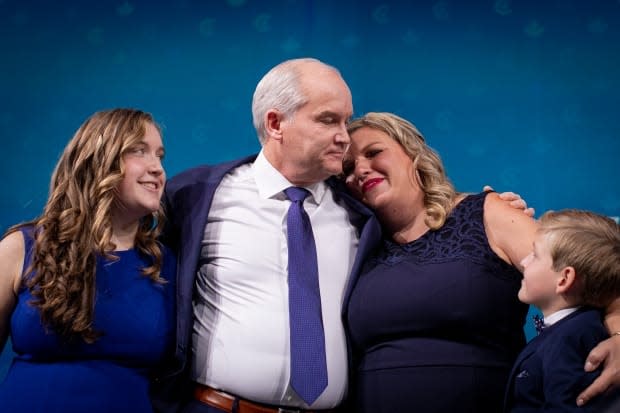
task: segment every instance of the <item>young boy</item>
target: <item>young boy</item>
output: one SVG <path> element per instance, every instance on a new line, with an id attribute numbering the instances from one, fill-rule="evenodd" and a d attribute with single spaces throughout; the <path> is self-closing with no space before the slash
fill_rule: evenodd
<path id="1" fill-rule="evenodd" d="M 612 220 L 590 212 L 574 210 L 565 210 L 558 212 L 547 212 L 541 218 L 532 253 L 522 260 L 524 276 L 518 296 L 521 301 L 538 307 L 544 316 L 544 328 L 538 336 L 531 340 L 517 358 L 508 382 L 505 400 L 505 411 L 514 413 L 539 411 L 552 412 L 601 412 L 613 401 L 618 399 L 618 394 L 608 394 L 593 400 L 581 408 L 576 405 L 576 396 L 597 377 L 600 371 L 585 373 L 583 367 L 589 351 L 601 341 L 609 337 L 599 310 L 607 305 L 620 294 L 620 226 Z"/>

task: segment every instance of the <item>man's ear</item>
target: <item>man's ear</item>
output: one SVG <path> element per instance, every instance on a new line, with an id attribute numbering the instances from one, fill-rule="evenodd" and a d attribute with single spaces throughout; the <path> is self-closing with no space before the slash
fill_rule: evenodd
<path id="1" fill-rule="evenodd" d="M 574 267 L 568 266 L 560 270 L 557 281 L 556 286 L 556 293 L 561 294 L 565 294 L 569 293 L 570 289 L 576 284 L 576 275 Z"/>
<path id="2" fill-rule="evenodd" d="M 282 125 L 283 117 L 282 113 L 275 109 L 272 109 L 266 112 L 264 121 L 267 135 L 270 139 L 281 140 L 282 138 Z"/>

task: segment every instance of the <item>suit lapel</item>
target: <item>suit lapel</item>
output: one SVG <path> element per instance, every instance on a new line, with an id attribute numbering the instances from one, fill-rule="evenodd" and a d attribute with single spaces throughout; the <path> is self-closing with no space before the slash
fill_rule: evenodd
<path id="1" fill-rule="evenodd" d="M 177 349 L 184 353 L 189 350 L 185 346 L 190 343 L 191 325 L 193 317 L 192 312 L 192 303 L 195 280 L 203 236 L 214 194 L 222 179 L 229 171 L 242 164 L 252 162 L 256 155 L 220 165 L 204 169 L 194 179 L 194 183 L 182 186 L 174 197 L 175 201 L 173 205 L 175 214 L 181 214 L 178 224 L 180 228 L 181 238 L 179 245 L 177 275 L 177 333 L 181 348 Z"/>
<path id="2" fill-rule="evenodd" d="M 364 263 L 365 259 L 377 245 L 381 238 L 381 226 L 371 210 L 355 199 L 348 193 L 342 182 L 333 177 L 326 181 L 328 185 L 332 188 L 339 198 L 342 199 L 349 209 L 359 216 L 358 222 L 352 218 L 352 223 L 358 228 L 359 234 L 359 241 L 357 253 L 347 282 L 342 309 L 343 316 L 346 312 L 346 309 L 349 298 Z"/>

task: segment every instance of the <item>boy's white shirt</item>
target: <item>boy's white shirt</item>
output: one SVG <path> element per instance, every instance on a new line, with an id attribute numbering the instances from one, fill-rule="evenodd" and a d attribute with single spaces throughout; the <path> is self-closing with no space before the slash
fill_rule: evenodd
<path id="1" fill-rule="evenodd" d="M 544 317 L 544 327 L 548 327 L 552 325 L 571 314 L 576 311 L 581 307 L 579 306 L 575 307 L 572 307 L 563 309 L 555 312 L 546 317 Z"/>

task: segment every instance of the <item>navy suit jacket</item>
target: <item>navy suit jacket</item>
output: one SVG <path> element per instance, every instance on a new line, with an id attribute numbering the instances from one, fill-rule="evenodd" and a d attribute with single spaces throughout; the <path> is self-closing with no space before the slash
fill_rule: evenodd
<path id="1" fill-rule="evenodd" d="M 233 169 L 243 164 L 253 162 L 257 155 L 214 166 L 202 166 L 188 170 L 176 176 L 168 181 L 164 195 L 164 203 L 168 221 L 163 241 L 177 253 L 177 313 L 176 366 L 174 373 L 179 373 L 187 368 L 191 344 L 192 320 L 192 301 L 195 279 L 201 248 L 201 243 L 213 196 L 223 177 Z M 347 303 L 351 288 L 359 273 L 364 259 L 377 244 L 381 237 L 380 225 L 370 210 L 354 199 L 347 193 L 344 185 L 338 179 L 330 178 L 326 182 L 333 190 L 337 198 L 343 201 L 350 212 L 352 223 L 358 228 L 359 246 L 348 284 L 344 302 Z"/>
<path id="2" fill-rule="evenodd" d="M 610 398 L 605 396 L 592 400 L 581 408 L 576 405 L 576 397 L 600 374 L 600 369 L 594 372 L 586 373 L 583 368 L 587 355 L 599 342 L 610 337 L 602 322 L 601 313 L 597 310 L 590 308 L 581 308 L 547 328 L 529 342 L 519 355 L 510 374 L 505 397 L 505 412 L 517 413 L 534 412 L 601 412 L 604 404 L 609 403 Z"/>

